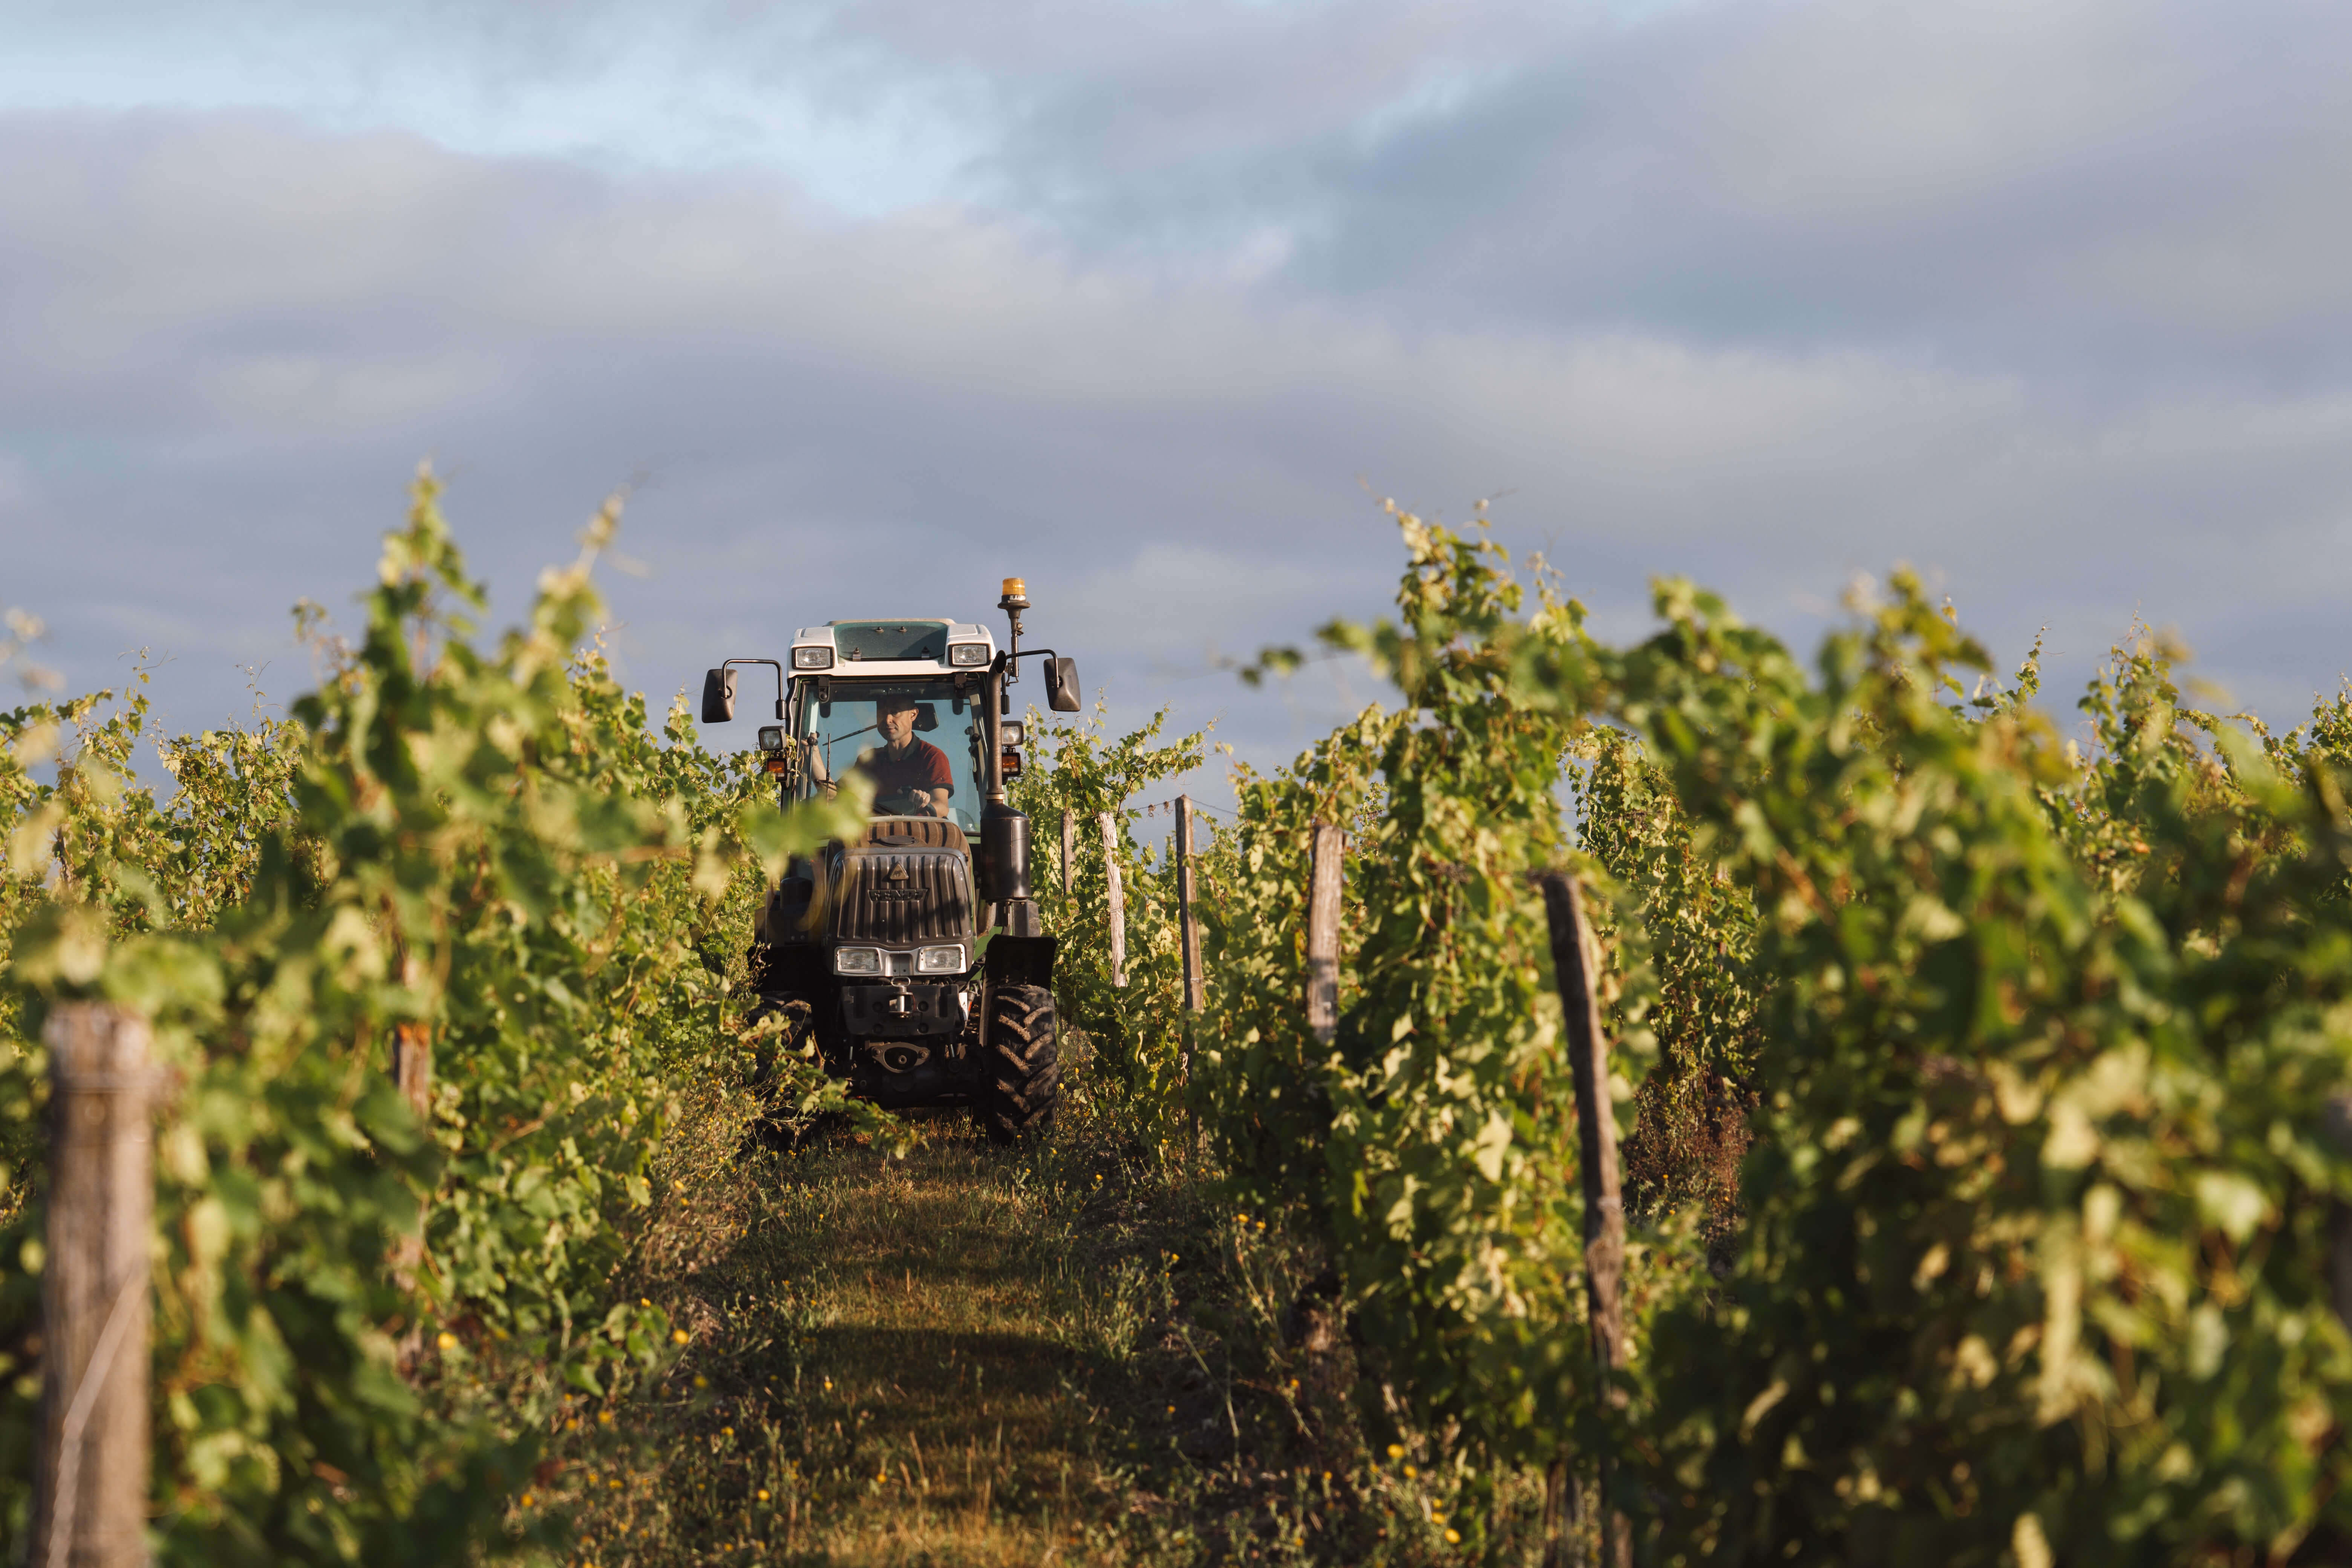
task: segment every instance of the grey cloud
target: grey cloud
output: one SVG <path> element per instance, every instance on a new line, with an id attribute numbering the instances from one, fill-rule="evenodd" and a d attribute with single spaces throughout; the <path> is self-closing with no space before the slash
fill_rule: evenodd
<path id="1" fill-rule="evenodd" d="M 1170 135 L 1159 97 L 1192 89 L 1201 125 L 1258 123 L 1253 96 L 1321 74 L 1310 52 L 1286 52 L 1280 68 L 1204 83 L 1186 61 L 1138 58 L 1039 102 L 1008 144 L 1008 179 L 1051 192 L 1066 220 L 1098 234 L 1237 233 L 1277 224 L 1295 245 L 1286 279 L 1307 294 L 1354 293 L 1406 320 L 1511 322 L 1541 331 L 1626 328 L 1723 343 L 1916 345 L 1956 359 L 2100 380 L 2181 372 L 2298 378 L 2343 374 L 2352 335 L 2352 216 L 2340 197 L 2352 151 L 2352 98 L 2340 91 L 2352 13 L 2295 3 L 2214 7 L 2178 0 L 2085 0 L 1969 5 L 1818 0 L 1804 4 L 1687 5 L 1636 25 L 1519 29 L 1505 50 L 1482 58 L 1469 40 L 1423 58 L 1419 89 L 1465 72 L 1479 84 L 1433 112 L 1381 121 L 1375 92 L 1349 117 L 1252 135 Z"/>
<path id="2" fill-rule="evenodd" d="M 1025 574 L 1041 608 L 1033 624 L 1132 714 L 1165 700 L 1267 761 L 1370 692 L 1327 670 L 1312 685 L 1252 697 L 1208 670 L 1209 657 L 1297 638 L 1331 614 L 1377 615 L 1400 557 L 1376 497 L 1453 513 L 1495 490 L 1506 538 L 1545 547 L 1615 636 L 1642 628 L 1650 573 L 1675 571 L 1724 588 L 1748 615 L 1807 639 L 1851 572 L 1916 560 L 2012 656 L 2046 622 L 2076 671 L 2139 611 L 2227 654 L 2210 669 L 2249 700 L 2283 707 L 2333 681 L 2345 656 L 2321 608 L 2347 585 L 2352 404 L 2334 389 L 2208 380 L 2148 384 L 2122 397 L 1893 346 L 1727 344 L 1654 329 L 1413 324 L 1353 301 L 1103 259 L 1007 220 L 942 208 L 845 225 L 759 178 L 614 178 L 544 163 L 465 158 L 401 137 L 325 138 L 268 117 L 0 118 L 0 465 L 19 477 L 0 504 L 1 599 L 42 612 L 58 630 L 48 659 L 88 685 L 141 641 L 180 657 L 165 678 L 173 717 L 202 723 L 244 709 L 242 664 L 288 655 L 284 606 L 362 584 L 409 465 L 431 452 L 456 481 L 450 508 L 511 615 L 532 576 L 611 485 L 638 479 L 623 544 L 652 574 L 609 580 L 627 673 L 661 698 L 721 655 L 770 649 L 790 627 L 874 609 L 985 614 L 999 575 Z"/>
<path id="3" fill-rule="evenodd" d="M 2352 230 L 2339 173 L 2352 159 L 2352 97 L 2338 90 L 2352 13 L 2289 0 L 2217 7 L 2185 0 L 2003 0 L 1967 7 L 1922 0 L 1699 0 L 1673 5 L 1561 5 L 1531 0 L 1107 5 L 1078 0 L 966 3 L 557 5 L 288 7 L 264 0 L 200 0 L 165 10 L 120 1 L 48 12 L 53 31 L 119 43 L 163 28 L 198 47 L 206 34 L 275 38 L 358 95 L 458 94 L 501 143 L 625 158 L 631 138 L 677 144 L 714 163 L 769 157 L 862 211 L 855 183 L 904 179 L 1099 261 L 1189 278 L 1271 279 L 1298 299 L 1348 300 L 1399 323 L 1654 335 L 1708 344 L 1917 350 L 1961 363 L 2125 389 L 2149 376 L 2222 376 L 2307 386 L 2342 377 L 2352 336 Z M 405 122 L 436 134 L 430 98 Z"/>
<path id="4" fill-rule="evenodd" d="M 1980 5 L 1842 0 L 1627 8 L 1511 4 L 1098 6 L 1061 0 L 987 8 L 908 1 L 829 12 L 826 36 L 920 82 L 982 82 L 964 104 L 980 147 L 966 192 L 1091 253 L 1163 264 L 1224 259 L 1278 276 L 1301 297 L 1352 296 L 1400 321 L 1649 332 L 1725 344 L 1909 346 L 1959 361 L 2104 384 L 2182 373 L 2303 381 L 2342 375 L 2352 331 L 2352 213 L 2339 198 L 2352 148 L 2352 98 L 2339 89 L 2352 13 L 2284 0 L 2220 8 L 2186 0 L 2009 0 Z"/>

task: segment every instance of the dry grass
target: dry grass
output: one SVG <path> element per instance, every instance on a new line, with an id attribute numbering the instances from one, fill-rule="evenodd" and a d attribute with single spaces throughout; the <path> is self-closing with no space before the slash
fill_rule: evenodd
<path id="1" fill-rule="evenodd" d="M 683 1188 L 641 1252 L 642 1287 L 665 1304 L 693 1341 L 675 1370 L 597 1422 L 583 1399 L 562 1434 L 562 1467 L 534 1503 L 572 1510 L 579 1535 L 576 1561 L 604 1563 L 1033 1563 L 1067 1560 L 1115 1523 L 1123 1487 L 1092 1450 L 1087 1422 L 1068 1420 L 1084 1357 L 1070 1331 L 1086 1318 L 1017 1164 L 959 1127 L 940 1127 L 903 1158 L 852 1141 L 820 1141 L 793 1155 L 749 1149 L 729 1159 L 723 1179 Z"/>
<path id="2" fill-rule="evenodd" d="M 1125 1483 L 1100 1450 L 1098 1424 L 1084 1420 L 1089 1298 L 1068 1269 L 1048 1205 L 1018 1164 L 952 1123 L 901 1160 L 855 1143 L 824 1145 L 784 1161 L 765 1237 L 773 1264 L 803 1306 L 803 1331 L 772 1367 L 793 1390 L 794 1486 L 783 1553 L 835 1563 L 1040 1563 L 1077 1554 L 1118 1521 Z"/>
<path id="3" fill-rule="evenodd" d="M 1275 1224 L 1227 1211 L 1203 1176 L 1167 1163 L 1159 1142 L 1081 1090 L 1049 1142 L 1016 1153 L 992 1148 L 960 1117 L 928 1121 L 903 1156 L 839 1133 L 783 1154 L 744 1145 L 740 1104 L 712 1090 L 680 1126 L 627 1289 L 665 1304 L 691 1340 L 677 1365 L 616 1398 L 574 1402 L 520 1521 L 569 1517 L 575 1563 L 912 1564 L 1517 1562 L 1534 1493 L 1509 1477 L 1499 1489 L 1421 1437 L 1365 1420 L 1352 1398 L 1364 1385 L 1355 1354 L 1307 1282 L 1321 1262 Z M 1486 1552 L 1445 1540 L 1473 1507 Z"/>

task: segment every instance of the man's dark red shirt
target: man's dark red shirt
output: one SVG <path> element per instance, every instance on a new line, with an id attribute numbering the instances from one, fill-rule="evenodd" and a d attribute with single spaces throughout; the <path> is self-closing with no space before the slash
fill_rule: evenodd
<path id="1" fill-rule="evenodd" d="M 886 747 L 877 747 L 863 754 L 857 766 L 875 781 L 877 799 L 887 798 L 906 791 L 953 790 L 953 782 L 949 761 L 943 751 L 913 736 L 905 751 L 894 757 Z"/>

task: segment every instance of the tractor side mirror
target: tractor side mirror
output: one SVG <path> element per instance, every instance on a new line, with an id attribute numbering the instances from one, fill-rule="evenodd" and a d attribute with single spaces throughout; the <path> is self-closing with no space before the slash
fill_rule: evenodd
<path id="1" fill-rule="evenodd" d="M 1081 708 L 1080 689 L 1073 658 L 1050 657 L 1045 660 L 1044 675 L 1050 710 L 1058 712 L 1078 712 Z"/>
<path id="2" fill-rule="evenodd" d="M 700 711 L 700 722 L 707 724 L 731 721 L 734 715 L 736 672 L 732 668 L 722 667 L 706 671 Z"/>
<path id="3" fill-rule="evenodd" d="M 936 702 L 919 702 L 917 706 L 915 728 L 916 731 L 935 731 L 939 724 Z"/>

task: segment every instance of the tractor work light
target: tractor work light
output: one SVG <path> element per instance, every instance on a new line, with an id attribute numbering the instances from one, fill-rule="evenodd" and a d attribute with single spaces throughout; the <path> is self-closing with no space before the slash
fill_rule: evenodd
<path id="1" fill-rule="evenodd" d="M 918 973 L 960 973 L 965 967 L 962 946 L 958 945 L 922 948 L 917 953 L 915 967 Z"/>
<path id="2" fill-rule="evenodd" d="M 781 725 L 761 727 L 758 732 L 758 744 L 761 751 L 773 752 L 782 752 L 784 747 L 784 731 Z"/>
<path id="3" fill-rule="evenodd" d="M 975 667 L 987 664 L 989 657 L 989 645 L 979 643 L 952 644 L 949 650 L 950 664 L 956 667 Z"/>
<path id="4" fill-rule="evenodd" d="M 793 647 L 792 655 L 793 668 L 806 670 L 831 668 L 835 662 L 835 650 L 829 646 L 802 646 Z"/>
<path id="5" fill-rule="evenodd" d="M 835 973 L 843 974 L 879 974 L 884 973 L 880 949 L 869 947 L 845 947 L 835 951 L 834 966 Z"/>

